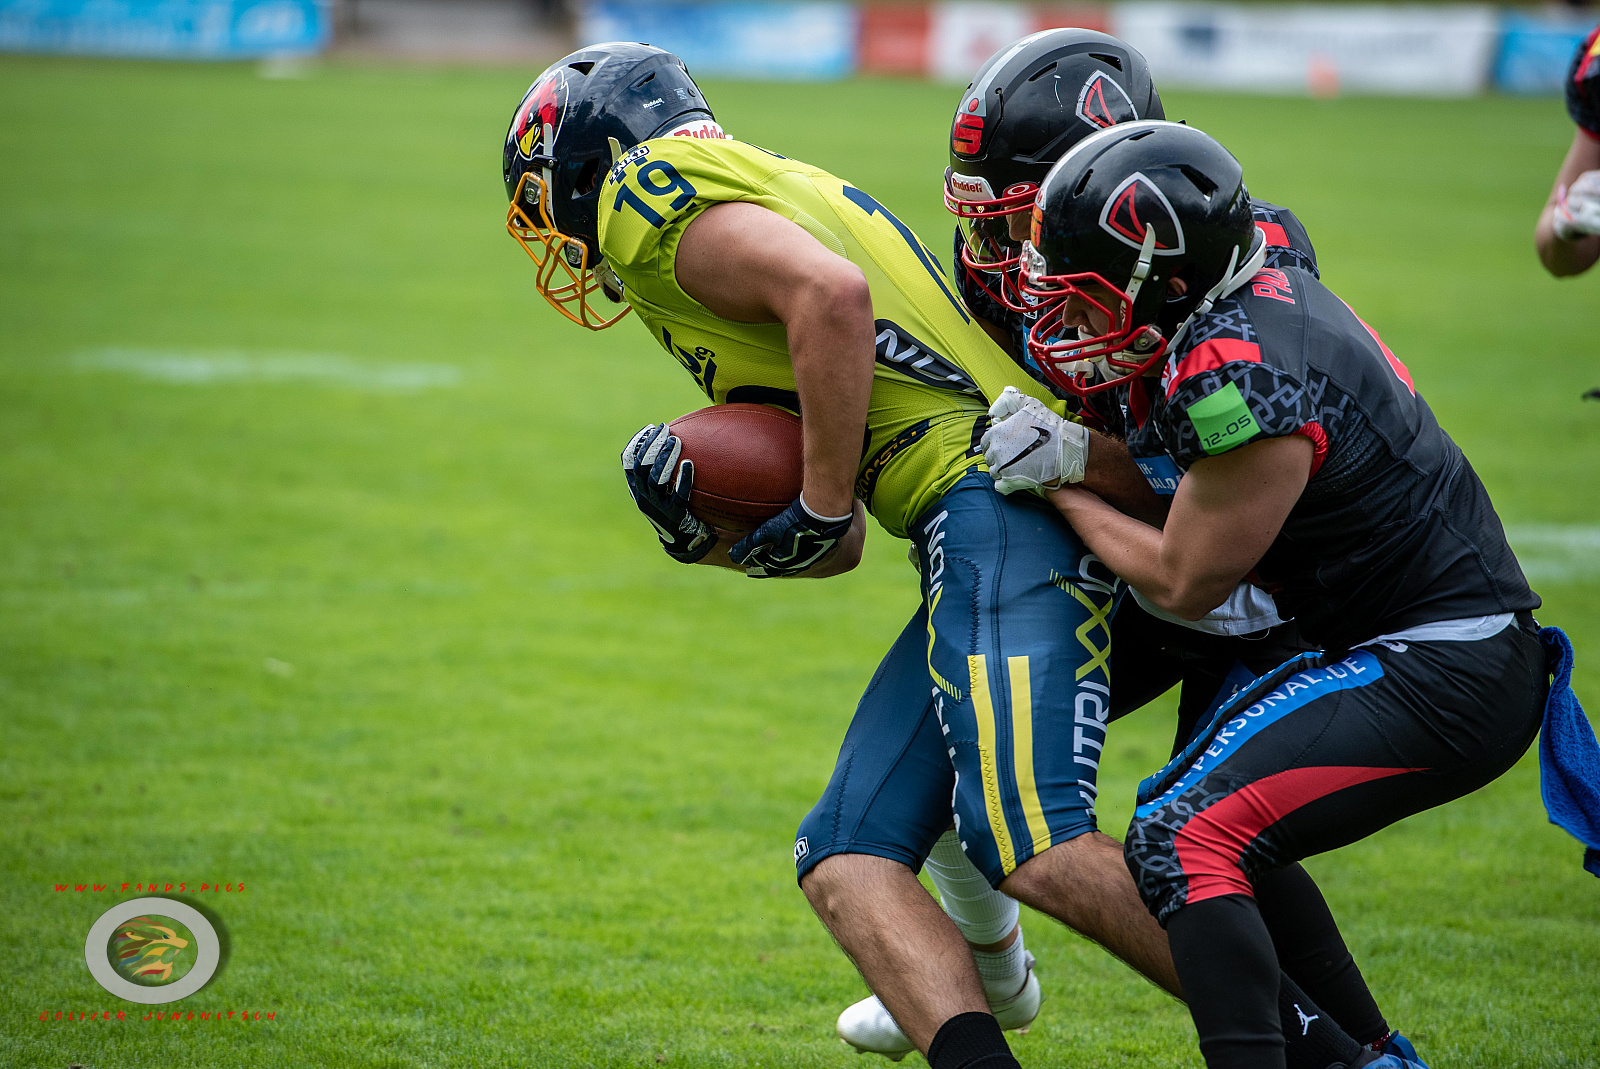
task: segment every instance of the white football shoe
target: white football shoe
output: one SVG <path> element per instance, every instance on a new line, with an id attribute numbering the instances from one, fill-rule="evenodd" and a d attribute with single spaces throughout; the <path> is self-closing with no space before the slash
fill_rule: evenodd
<path id="1" fill-rule="evenodd" d="M 871 996 L 846 1008 L 838 1018 L 836 1029 L 842 1041 L 855 1048 L 858 1054 L 877 1053 L 897 1062 L 915 1049 L 913 1044 L 903 1033 L 886 1008 L 876 996 Z M 1018 993 L 1004 1000 L 989 1002 L 990 1008 L 1002 1030 L 1013 1030 L 1025 1035 L 1037 1015 L 1042 1001 L 1042 991 L 1034 971 L 1035 959 L 1031 953 L 1025 952 L 1026 980 Z"/>

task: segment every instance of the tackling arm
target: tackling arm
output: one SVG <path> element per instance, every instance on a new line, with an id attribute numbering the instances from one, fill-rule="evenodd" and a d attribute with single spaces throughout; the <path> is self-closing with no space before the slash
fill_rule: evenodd
<path id="1" fill-rule="evenodd" d="M 1540 259 L 1549 273 L 1556 277 L 1576 275 L 1588 270 L 1600 257 L 1600 237 L 1592 233 L 1576 233 L 1569 239 L 1560 238 L 1556 233 L 1557 216 L 1563 194 L 1571 195 L 1574 183 L 1586 173 L 1600 171 L 1600 143 L 1580 129 L 1574 132 L 1573 141 L 1559 171 L 1536 228 L 1536 245 Z"/>
<path id="2" fill-rule="evenodd" d="M 1124 441 L 1091 429 L 1088 440 L 1088 454 L 1085 473 L 1080 488 L 1091 492 L 1121 512 L 1156 527 L 1162 526 L 1166 518 L 1168 500 L 1156 494 L 1142 472 L 1133 461 Z"/>
<path id="3" fill-rule="evenodd" d="M 1295 436 L 1262 440 L 1194 463 L 1177 487 L 1164 528 L 1158 529 L 1118 511 L 1096 495 L 1074 486 L 1051 491 L 1047 495 L 1088 546 L 1114 572 L 1160 608 L 1189 620 L 1197 620 L 1223 602 L 1270 546 L 1308 481 L 1314 449 L 1310 439 Z"/>

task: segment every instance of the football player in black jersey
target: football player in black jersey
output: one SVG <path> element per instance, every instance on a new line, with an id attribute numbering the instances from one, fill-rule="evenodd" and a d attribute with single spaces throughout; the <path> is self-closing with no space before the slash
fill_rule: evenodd
<path id="1" fill-rule="evenodd" d="M 1105 432 L 1115 421 L 1092 397 L 1087 400 L 1059 387 L 1028 353 L 1026 337 L 1038 317 L 1036 302 L 1019 288 L 1021 243 L 1026 238 L 1035 192 L 1057 158 L 1089 134 L 1122 122 L 1164 118 L 1163 106 L 1143 55 L 1116 37 L 1085 29 L 1063 28 L 1039 32 L 993 54 L 963 93 L 952 124 L 950 162 L 945 175 L 945 203 L 957 217 L 953 271 L 964 301 L 991 336 L 1037 380 L 1068 401 L 1088 427 Z M 1258 674 L 1305 647 L 1291 625 L 1285 628 L 1267 597 L 1247 591 L 1192 628 L 1137 603 L 1123 606 L 1114 620 L 1112 718 L 1138 708 L 1182 681 L 1177 749 L 1222 688 L 1236 661 Z M 1290 210 L 1252 198 L 1251 215 L 1266 238 L 1267 266 L 1296 266 L 1317 274 L 1316 253 L 1304 228 Z M 1139 464 L 1156 497 L 1171 497 L 1179 474 L 1167 463 L 1145 460 Z"/>
<path id="2" fill-rule="evenodd" d="M 1125 854 L 1142 898 L 1164 927 L 1209 1067 L 1283 1069 L 1285 1039 L 1278 1010 L 1280 961 L 1272 936 L 1293 917 L 1267 924 L 1261 888 L 1297 860 L 1359 840 L 1396 820 L 1478 789 L 1514 765 L 1539 730 L 1549 686 L 1545 654 L 1531 610 L 1538 607 L 1481 482 L 1416 390 L 1408 370 L 1358 316 L 1304 267 L 1265 267 L 1266 240 L 1254 223 L 1240 164 L 1200 130 L 1167 122 L 1132 122 L 1090 135 L 1059 160 L 1039 188 L 1021 288 L 1041 304 L 1029 344 L 1039 366 L 1070 393 L 1113 393 L 1132 456 L 1171 462 L 1182 475 L 1160 527 L 1121 513 L 1079 487 L 1041 488 L 1100 559 L 1151 602 L 1171 614 L 1198 620 L 1247 579 L 1273 592 L 1279 607 L 1327 652 L 1294 657 L 1228 699 L 1169 765 L 1143 783 Z M 1002 442 L 1019 426 L 1045 440 L 1055 433 L 1049 412 L 1023 406 L 995 427 Z M 1410 1063 L 1416 1052 L 1397 1040 L 1387 1055 Z M 1007 477 L 1007 458 L 989 452 L 996 481 Z"/>
<path id="3" fill-rule="evenodd" d="M 1536 244 L 1542 263 L 1554 277 L 1572 276 L 1588 270 L 1600 257 L 1600 25 L 1582 41 L 1569 66 L 1565 86 L 1566 107 L 1577 128 L 1536 229 Z"/>
<path id="4" fill-rule="evenodd" d="M 1019 285 L 1021 244 L 1026 239 L 1035 194 L 1054 162 L 1086 136 L 1119 123 L 1164 116 L 1163 106 L 1142 54 L 1115 37 L 1089 30 L 1062 28 L 1037 33 L 995 53 L 963 93 L 952 124 L 950 165 L 945 174 L 945 204 L 957 217 L 954 271 L 964 299 L 994 339 L 1036 379 L 1070 402 L 1088 426 L 1120 437 L 1121 416 L 1107 391 L 1083 397 L 1062 387 L 1027 352 L 1027 337 L 1040 307 Z M 1111 719 L 1117 719 L 1182 683 L 1173 753 L 1180 751 L 1201 719 L 1226 691 L 1311 648 L 1276 613 L 1266 593 L 1243 583 L 1241 593 L 1207 619 L 1192 623 L 1126 598 L 1113 618 Z M 1310 875 L 1296 864 L 1271 873 L 1258 893 L 1271 916 L 1294 916 L 1295 922 L 1273 933 L 1287 973 L 1360 1043 L 1381 1049 L 1391 1034 Z M 1265 238 L 1267 267 L 1299 267 L 1317 276 L 1316 254 L 1304 228 L 1289 210 L 1252 198 L 1251 216 Z M 1152 519 L 1175 491 L 1180 474 L 1166 458 L 1139 458 L 1154 495 Z M 982 966 L 986 954 L 974 948 Z"/>

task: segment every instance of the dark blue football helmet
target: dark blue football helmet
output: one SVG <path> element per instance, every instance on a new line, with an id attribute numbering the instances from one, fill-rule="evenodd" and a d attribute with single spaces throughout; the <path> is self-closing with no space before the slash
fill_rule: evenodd
<path id="1" fill-rule="evenodd" d="M 678 132 L 723 137 L 705 100 L 679 56 L 646 44 L 614 41 L 582 49 L 552 64 L 528 89 L 515 111 L 503 147 L 503 176 L 510 205 L 506 226 L 538 266 L 538 290 L 567 318 L 596 330 L 612 324 L 626 311 L 608 317 L 588 308 L 588 294 L 601 287 L 616 301 L 622 292 L 597 276 L 599 191 L 615 151 L 623 151 L 652 138 Z"/>

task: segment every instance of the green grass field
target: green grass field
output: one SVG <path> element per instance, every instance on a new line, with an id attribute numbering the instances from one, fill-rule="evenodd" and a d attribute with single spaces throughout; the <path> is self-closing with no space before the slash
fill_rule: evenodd
<path id="1" fill-rule="evenodd" d="M 823 786 L 857 695 L 918 598 L 902 546 L 877 531 L 861 570 L 828 583 L 755 583 L 668 562 L 626 498 L 615 455 L 636 427 L 704 404 L 693 383 L 631 321 L 596 336 L 562 321 L 534 294 L 526 258 L 502 230 L 499 139 L 531 71 L 319 67 L 305 80 L 263 80 L 251 66 L 143 65 L 0 59 L 0 861 L 8 950 L 0 978 L 0 1066 L 864 1066 L 832 1035 L 835 1013 L 865 990 L 793 886 L 791 834 Z M 1538 269 L 1530 231 L 1572 130 L 1556 100 L 1283 100 L 1168 93 L 1169 111 L 1218 135 L 1240 155 L 1255 193 L 1294 206 L 1318 244 L 1327 280 L 1385 336 L 1489 485 L 1546 603 L 1541 616 L 1570 630 L 1580 653 L 1579 696 L 1600 711 L 1600 406 L 1578 396 L 1600 383 L 1598 278 L 1555 283 Z M 1487 790 L 1312 863 L 1386 1011 L 1438 1069 L 1600 1066 L 1600 884 L 1579 869 L 1579 845 L 1544 821 L 1532 758 Z M 939 247 L 949 229 L 938 195 L 952 87 L 856 81 L 822 86 L 707 84 L 708 95 L 734 134 L 832 169 L 870 191 Z M 1014 1045 L 1027 1066 L 1199 1066 L 1186 1013 L 1102 953 L 1039 916 L 1025 921 L 1049 1000 L 1034 1031 Z M 55 886 L 133 882 L 244 883 L 245 891 L 198 894 L 228 926 L 232 960 L 208 988 L 176 1005 L 197 1019 L 157 1023 L 98 988 L 84 967 L 83 940 L 96 916 L 131 893 L 55 891 Z M 1165 757 L 1171 708 L 1161 702 L 1114 728 L 1102 773 L 1105 829 L 1125 829 L 1135 783 Z M 43 1015 L 121 1010 L 127 1021 L 40 1021 Z M 217 1010 L 274 1013 L 272 1021 L 199 1020 Z"/>

